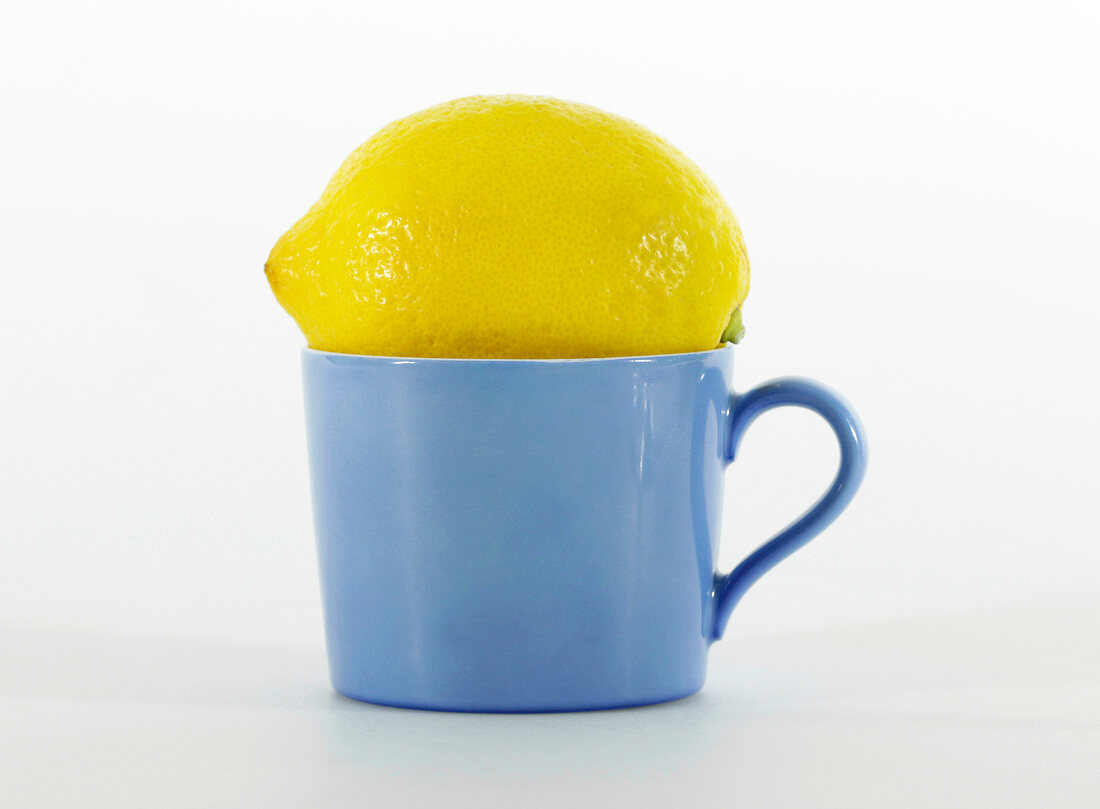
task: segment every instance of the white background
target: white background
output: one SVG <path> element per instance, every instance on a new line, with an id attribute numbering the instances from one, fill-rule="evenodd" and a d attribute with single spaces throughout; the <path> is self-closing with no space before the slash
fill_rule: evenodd
<path id="1" fill-rule="evenodd" d="M 1093 770 L 1100 745 L 1098 422 L 1097 330 L 1100 214 L 1098 10 L 1084 3 L 589 3 L 42 3 L 8 9 L 0 34 L 0 279 L 0 803 L 15 806 L 239 806 L 416 805 L 519 805 L 520 801 L 583 805 L 612 796 L 640 805 L 1087 806 L 1100 788 Z M 453 96 L 502 92 L 543 93 L 591 103 L 635 119 L 671 139 L 709 172 L 741 219 L 754 270 L 736 376 L 742 389 L 779 374 L 813 375 L 842 391 L 864 417 L 872 464 L 857 501 L 828 532 L 755 586 L 711 656 L 711 681 L 701 696 L 660 709 L 558 717 L 463 717 L 366 708 L 331 696 L 325 680 L 298 374 L 299 333 L 269 292 L 261 268 L 273 241 L 305 211 L 348 152 L 386 122 Z M 811 501 L 828 480 L 837 454 L 825 427 L 808 414 L 782 412 L 757 422 L 730 474 L 722 564 L 727 568 Z"/>

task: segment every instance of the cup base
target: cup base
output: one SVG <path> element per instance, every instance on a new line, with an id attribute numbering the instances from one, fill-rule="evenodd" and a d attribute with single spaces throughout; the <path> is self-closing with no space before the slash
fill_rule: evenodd
<path id="1" fill-rule="evenodd" d="M 494 714 L 574 713 L 635 708 L 670 703 L 696 695 L 701 689 L 701 685 L 688 691 L 619 702 L 586 704 L 560 705 L 490 705 L 451 703 L 427 703 L 396 701 L 354 693 L 334 687 L 336 693 L 353 701 L 382 707 L 424 711 L 459 713 Z"/>

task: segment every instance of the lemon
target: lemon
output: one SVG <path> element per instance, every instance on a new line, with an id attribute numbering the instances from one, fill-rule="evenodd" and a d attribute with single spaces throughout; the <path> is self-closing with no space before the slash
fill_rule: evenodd
<path id="1" fill-rule="evenodd" d="M 589 106 L 546 97 L 506 95 L 468 97 L 434 106 L 384 127 L 349 156 L 312 209 L 275 244 L 265 269 L 276 298 L 298 323 L 312 348 L 336 352 L 390 356 L 486 358 L 570 358 L 645 355 L 707 350 L 740 335 L 740 307 L 748 291 L 749 264 L 738 222 L 712 182 L 686 156 L 662 138 L 631 121 Z"/>

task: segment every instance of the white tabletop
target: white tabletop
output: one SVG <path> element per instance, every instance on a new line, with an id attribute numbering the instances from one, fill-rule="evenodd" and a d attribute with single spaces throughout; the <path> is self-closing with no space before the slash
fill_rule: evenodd
<path id="1" fill-rule="evenodd" d="M 512 715 L 447 714 L 374 707 L 338 697 L 328 685 L 322 648 L 9 626 L 0 631 L 0 805 L 16 807 L 92 807 L 591 806 L 607 801 L 633 806 L 844 807 L 1095 807 L 1100 794 L 1100 663 L 1083 615 L 1100 613 L 1100 602 L 1085 600 L 779 635 L 740 636 L 735 622 L 727 639 L 713 648 L 708 686 L 693 698 L 649 708 L 576 714 Z"/>

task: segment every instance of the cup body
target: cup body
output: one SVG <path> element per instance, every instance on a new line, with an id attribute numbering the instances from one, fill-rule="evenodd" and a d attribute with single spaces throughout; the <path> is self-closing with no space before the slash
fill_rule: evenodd
<path id="1" fill-rule="evenodd" d="M 303 359 L 310 464 L 330 671 L 335 690 L 354 699 L 397 706 L 464 711 L 550 711 L 596 709 L 655 703 L 689 695 L 702 687 L 713 629 L 715 577 L 733 351 L 725 347 L 710 351 L 666 356 L 563 361 L 416 359 L 356 356 L 306 350 Z"/>

